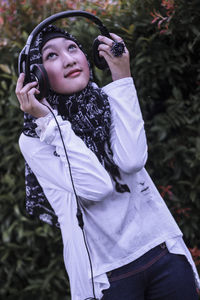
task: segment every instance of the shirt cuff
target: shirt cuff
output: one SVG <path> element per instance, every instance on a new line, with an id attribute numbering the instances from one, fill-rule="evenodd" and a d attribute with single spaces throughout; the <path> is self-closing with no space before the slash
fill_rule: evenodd
<path id="1" fill-rule="evenodd" d="M 128 84 L 133 84 L 133 78 L 131 77 L 124 77 L 126 78 L 119 79 L 112 82 L 108 84 L 102 88 L 105 93 L 108 93 L 114 89 L 118 87 L 126 85 L 125 86 Z"/>
<path id="2" fill-rule="evenodd" d="M 38 118 L 35 122 L 37 126 L 35 130 L 37 135 L 39 136 L 37 137 L 42 137 L 42 136 L 46 130 L 51 120 L 54 119 L 54 115 L 56 117 L 58 114 L 57 110 L 53 110 L 53 115 L 52 112 L 48 113 L 45 117 L 42 117 Z"/>

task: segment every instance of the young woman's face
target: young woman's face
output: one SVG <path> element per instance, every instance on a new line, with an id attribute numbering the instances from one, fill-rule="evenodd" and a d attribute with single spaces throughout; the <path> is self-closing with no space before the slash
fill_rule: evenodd
<path id="1" fill-rule="evenodd" d="M 80 49 L 75 42 L 66 39 L 62 37 L 58 37 L 50 40 L 43 46 L 42 51 L 42 58 L 44 67 L 47 72 L 51 87 L 55 92 L 62 94 L 72 94 L 80 91 L 85 88 L 88 83 L 90 75 L 89 67 L 88 62 L 84 53 Z"/>

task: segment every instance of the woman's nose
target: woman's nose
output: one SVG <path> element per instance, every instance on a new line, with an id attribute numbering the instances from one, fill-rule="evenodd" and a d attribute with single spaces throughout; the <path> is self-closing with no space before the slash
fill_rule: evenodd
<path id="1" fill-rule="evenodd" d="M 67 52 L 66 52 L 64 53 L 63 54 L 63 65 L 66 69 L 66 67 L 74 65 L 76 62 L 75 58 L 74 57 L 74 56 Z"/>

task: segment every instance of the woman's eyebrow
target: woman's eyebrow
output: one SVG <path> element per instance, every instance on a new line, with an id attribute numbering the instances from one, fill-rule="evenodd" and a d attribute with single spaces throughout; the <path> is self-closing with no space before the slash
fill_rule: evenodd
<path id="1" fill-rule="evenodd" d="M 42 48 L 42 55 L 46 50 L 50 49 L 57 50 L 57 45 L 53 44 L 49 43 L 51 44 L 48 44 Z M 72 43 L 76 45 L 77 45 L 74 41 L 66 39 L 64 39 L 63 42 L 63 44 L 68 44 Z"/>
<path id="2" fill-rule="evenodd" d="M 55 50 L 56 48 L 56 46 L 52 44 L 49 44 L 45 46 L 44 47 L 42 50 L 42 55 L 47 49 L 51 49 Z"/>

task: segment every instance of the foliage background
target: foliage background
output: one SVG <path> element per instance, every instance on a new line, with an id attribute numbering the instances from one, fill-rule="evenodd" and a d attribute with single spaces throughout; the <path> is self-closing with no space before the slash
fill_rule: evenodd
<path id="1" fill-rule="evenodd" d="M 111 31 L 121 35 L 126 43 L 131 55 L 131 68 L 137 89 L 146 125 L 146 130 L 149 143 L 149 158 L 147 166 L 149 172 L 182 230 L 184 234 L 186 242 L 190 249 L 198 267 L 200 260 L 200 201 L 200 104 L 199 100 L 200 92 L 200 25 L 199 21 L 200 11 L 199 0 L 145 0 L 103 1 L 99 0 L 87 1 L 37 0 L 33 1 L 1 0 L 0 13 L 0 149 L 1 153 L 0 168 L 0 272 L 0 298 L 4 300 L 47 299 L 70 300 L 69 287 L 62 257 L 62 243 L 59 230 L 30 218 L 25 212 L 24 171 L 24 163 L 18 147 L 18 138 L 20 134 L 24 115 L 20 112 L 14 91 L 17 78 L 17 61 L 18 55 L 32 29 L 47 16 L 60 11 L 72 9 L 83 9 L 98 15 Z M 92 41 L 98 34 L 96 28 L 87 21 L 67 20 L 60 21 L 62 26 L 68 27 L 72 33 L 79 37 L 90 58 Z M 110 81 L 110 74 L 94 69 L 95 77 L 100 86 Z"/>

